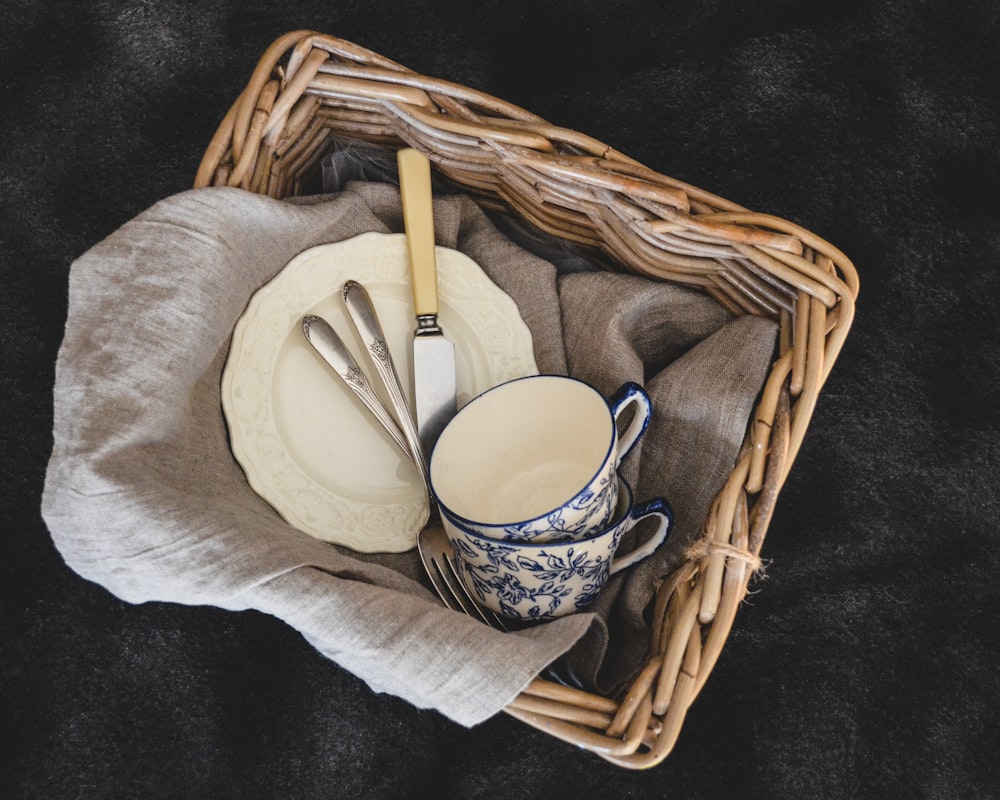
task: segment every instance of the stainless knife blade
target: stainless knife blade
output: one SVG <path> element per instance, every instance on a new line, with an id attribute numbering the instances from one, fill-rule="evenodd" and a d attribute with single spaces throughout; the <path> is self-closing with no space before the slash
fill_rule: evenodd
<path id="1" fill-rule="evenodd" d="M 426 156 L 412 148 L 404 148 L 397 153 L 404 222 L 416 320 L 416 327 L 413 338 L 413 392 L 416 421 L 424 453 L 429 457 L 440 432 L 455 413 L 457 391 L 455 349 L 453 344 L 445 335 L 438 322 L 438 295 L 430 164 Z"/>

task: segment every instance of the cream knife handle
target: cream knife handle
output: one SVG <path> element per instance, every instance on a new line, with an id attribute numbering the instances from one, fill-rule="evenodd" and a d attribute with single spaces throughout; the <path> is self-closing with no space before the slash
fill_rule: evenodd
<path id="1" fill-rule="evenodd" d="M 397 153 L 403 214 L 415 311 L 416 316 L 436 316 L 438 312 L 438 300 L 430 162 L 422 153 L 412 148 L 404 148 Z"/>

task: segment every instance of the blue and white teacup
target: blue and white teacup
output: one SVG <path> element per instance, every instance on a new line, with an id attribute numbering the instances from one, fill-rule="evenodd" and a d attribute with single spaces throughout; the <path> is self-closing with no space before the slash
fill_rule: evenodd
<path id="1" fill-rule="evenodd" d="M 492 538 L 510 541 L 541 542 L 584 536 L 607 526 L 614 514 L 618 498 L 617 468 L 647 429 L 651 414 L 651 401 L 640 385 L 624 383 L 609 401 L 589 383 L 562 375 L 535 375 L 512 380 L 487 390 L 465 405 L 446 426 L 435 445 L 429 464 L 429 480 L 434 497 L 442 513 L 464 529 Z M 630 406 L 635 410 L 623 433 L 618 433 L 618 420 Z"/>
<path id="2" fill-rule="evenodd" d="M 522 620 L 547 620 L 584 610 L 593 603 L 611 576 L 649 556 L 665 541 L 672 529 L 673 512 L 665 499 L 658 498 L 633 506 L 632 490 L 624 480 L 619 478 L 619 500 L 615 520 L 606 528 L 585 538 L 559 543 L 516 542 L 502 541 L 458 528 L 447 517 L 443 517 L 443 526 L 455 552 L 463 580 L 481 604 L 507 617 Z M 659 518 L 656 530 L 642 545 L 620 557 L 614 556 L 624 535 L 649 516 Z"/>

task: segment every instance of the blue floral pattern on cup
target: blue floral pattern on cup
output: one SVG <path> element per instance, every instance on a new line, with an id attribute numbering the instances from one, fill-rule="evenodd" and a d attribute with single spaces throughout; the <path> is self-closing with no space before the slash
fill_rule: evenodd
<path id="1" fill-rule="evenodd" d="M 487 559 L 486 563 L 477 560 L 475 550 L 462 540 L 455 543 L 468 583 L 482 603 L 489 605 L 491 597 L 499 607 L 499 611 L 509 617 L 535 619 L 559 616 L 564 600 L 572 603 L 572 610 L 582 609 L 594 601 L 608 579 L 613 552 L 620 540 L 619 536 L 610 541 L 605 554 L 598 554 L 585 547 L 570 548 L 564 553 L 541 550 L 534 559 L 516 555 L 517 546 L 500 543 L 477 542 L 475 547 L 482 550 Z M 577 587 L 575 581 L 584 581 Z"/>
<path id="2" fill-rule="evenodd" d="M 625 481 L 618 478 L 622 497 L 617 518 L 611 525 L 586 538 L 567 542 L 526 543 L 498 540 L 458 528 L 446 519 L 444 526 L 462 569 L 462 577 L 482 604 L 508 617 L 525 620 L 541 620 L 554 618 L 586 608 L 594 602 L 611 575 L 643 559 L 661 545 L 672 528 L 672 512 L 666 500 L 659 498 L 633 506 L 631 489 Z M 619 558 L 614 557 L 624 535 L 642 520 L 654 516 L 660 518 L 658 528 L 650 539 L 633 551 Z"/>

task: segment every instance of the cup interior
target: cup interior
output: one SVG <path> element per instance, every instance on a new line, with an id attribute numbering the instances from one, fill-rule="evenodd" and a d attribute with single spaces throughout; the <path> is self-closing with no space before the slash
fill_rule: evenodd
<path id="1" fill-rule="evenodd" d="M 588 486 L 612 456 L 616 440 L 614 420 L 604 397 L 586 382 L 560 375 L 539 375 L 513 380 L 488 390 L 465 405 L 443 430 L 431 456 L 429 472 L 431 487 L 439 504 L 457 518 L 492 525 L 513 524 L 538 518 L 568 503 Z"/>

